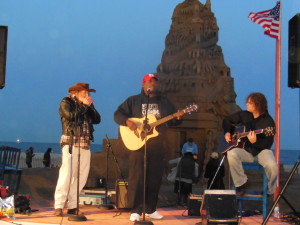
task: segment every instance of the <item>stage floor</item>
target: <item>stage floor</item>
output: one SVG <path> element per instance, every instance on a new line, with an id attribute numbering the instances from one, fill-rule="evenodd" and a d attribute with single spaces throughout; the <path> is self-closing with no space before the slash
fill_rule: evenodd
<path id="1" fill-rule="evenodd" d="M 15 219 L 0 218 L 0 225 L 10 225 L 14 224 L 21 225 L 60 224 L 71 225 L 75 224 L 96 225 L 102 224 L 109 225 L 130 225 L 134 223 L 129 220 L 130 213 L 127 211 L 121 211 L 116 209 L 110 210 L 100 210 L 97 206 L 85 205 L 80 205 L 80 210 L 84 212 L 87 219 L 87 221 L 77 222 L 72 221 L 68 221 L 67 214 L 62 217 L 57 217 L 53 215 L 53 208 L 48 206 L 42 206 L 38 204 L 31 203 L 31 208 L 38 211 L 34 212 L 30 215 L 15 214 Z M 201 217 L 196 217 L 188 216 L 188 211 L 183 208 L 170 207 L 166 208 L 159 208 L 158 211 L 165 217 L 161 220 L 151 220 L 153 224 L 186 225 L 193 225 L 197 223 L 201 222 Z M 257 225 L 262 224 L 263 221 L 262 216 L 252 216 L 248 217 L 243 217 L 239 225 Z M 289 224 L 278 219 L 271 217 L 266 224 L 279 225 Z M 147 217 L 146 220 L 150 220 Z"/>

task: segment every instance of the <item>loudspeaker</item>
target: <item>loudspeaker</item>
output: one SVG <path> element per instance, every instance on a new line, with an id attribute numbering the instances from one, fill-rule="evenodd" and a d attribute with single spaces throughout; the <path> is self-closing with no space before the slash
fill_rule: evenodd
<path id="1" fill-rule="evenodd" d="M 238 216 L 237 205 L 236 194 L 235 190 L 205 190 L 204 193 L 200 211 L 202 219 L 202 225 L 221 224 L 234 225 L 238 225 Z"/>
<path id="2" fill-rule="evenodd" d="M 188 203 L 188 216 L 200 216 L 200 208 L 202 200 L 202 195 L 195 195 L 191 194 L 190 196 L 189 194 Z"/>
<path id="3" fill-rule="evenodd" d="M 293 18 L 289 20 L 289 27 L 288 54 L 288 87 L 295 88 L 299 88 L 300 86 L 300 15 L 298 12 Z"/>
<path id="4" fill-rule="evenodd" d="M 117 180 L 116 183 L 116 208 L 121 209 L 130 209 L 129 204 L 128 206 L 127 193 L 128 182 L 126 181 L 121 180 Z"/>
<path id="5" fill-rule="evenodd" d="M 5 80 L 6 66 L 6 59 L 7 45 L 7 41 L 8 27 L 6 26 L 0 26 L 0 89 L 4 88 L 5 84 Z"/>
<path id="6" fill-rule="evenodd" d="M 105 188 L 106 183 L 106 179 L 105 178 L 95 177 L 88 177 L 87 181 L 84 188 L 88 189 L 93 188 Z"/>

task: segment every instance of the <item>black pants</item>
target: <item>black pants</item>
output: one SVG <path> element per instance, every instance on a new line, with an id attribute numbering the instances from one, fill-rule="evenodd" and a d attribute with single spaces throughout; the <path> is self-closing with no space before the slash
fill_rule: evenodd
<path id="1" fill-rule="evenodd" d="M 192 192 L 192 183 L 190 183 L 180 182 L 176 180 L 174 186 L 174 192 L 177 193 L 177 202 L 180 203 L 187 204 L 188 202 L 188 197 Z"/>
<path id="2" fill-rule="evenodd" d="M 146 191 L 145 212 L 150 214 L 157 210 L 156 208 L 160 186 L 161 184 L 164 167 L 163 163 L 164 161 L 164 151 L 161 139 L 157 137 L 150 139 L 147 143 L 147 164 L 146 187 Z M 144 171 L 144 147 L 139 150 L 130 152 L 129 161 L 129 168 L 128 191 L 128 203 L 131 208 L 131 213 L 137 213 L 141 215 L 143 211 Z"/>

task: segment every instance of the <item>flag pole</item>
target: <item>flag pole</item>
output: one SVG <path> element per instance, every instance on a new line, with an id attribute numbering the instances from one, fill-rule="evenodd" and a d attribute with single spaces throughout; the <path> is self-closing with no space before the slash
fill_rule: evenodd
<path id="1" fill-rule="evenodd" d="M 280 190 L 280 132 L 281 128 L 280 123 L 280 111 L 281 83 L 281 52 L 282 22 L 282 3 L 280 0 L 280 14 L 279 18 L 280 22 L 279 29 L 279 37 L 276 41 L 276 53 L 275 78 L 275 122 L 276 126 L 275 143 L 275 159 L 277 163 L 278 167 L 278 176 L 275 193 L 274 194 L 274 200 L 276 199 L 279 194 Z"/>

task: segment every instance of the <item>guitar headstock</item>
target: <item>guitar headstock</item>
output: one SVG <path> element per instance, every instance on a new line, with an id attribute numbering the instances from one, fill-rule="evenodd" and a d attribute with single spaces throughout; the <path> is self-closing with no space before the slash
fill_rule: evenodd
<path id="1" fill-rule="evenodd" d="M 184 113 L 188 113 L 191 114 L 191 112 L 197 111 L 198 107 L 198 105 L 197 104 L 193 104 L 189 106 L 188 106 L 184 109 L 183 110 Z"/>
<path id="2" fill-rule="evenodd" d="M 276 131 L 275 127 L 268 127 L 264 129 L 264 134 L 267 136 L 274 136 L 276 132 Z"/>

